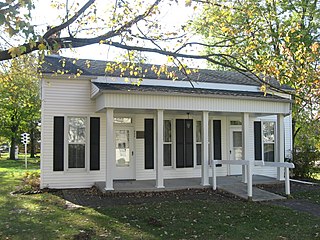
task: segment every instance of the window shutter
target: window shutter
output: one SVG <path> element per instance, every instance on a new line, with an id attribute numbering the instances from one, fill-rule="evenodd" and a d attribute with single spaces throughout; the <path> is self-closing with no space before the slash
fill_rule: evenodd
<path id="1" fill-rule="evenodd" d="M 194 165 L 193 157 L 194 153 L 193 140 L 193 120 L 191 119 L 186 119 L 185 122 L 185 156 L 184 154 L 185 162 L 185 167 L 193 167 Z M 189 129 L 188 127 L 189 125 Z"/>
<path id="2" fill-rule="evenodd" d="M 193 157 L 194 157 L 193 150 L 194 152 L 193 145 L 193 120 L 191 119 L 177 119 L 176 122 L 176 168 L 192 167 L 194 166 Z M 188 127 L 187 125 L 189 125 L 189 129 Z"/>
<path id="3" fill-rule="evenodd" d="M 255 121 L 254 124 L 254 148 L 255 160 L 262 160 L 262 139 L 261 126 L 261 122 L 257 121 Z"/>
<path id="4" fill-rule="evenodd" d="M 54 125 L 53 144 L 53 171 L 63 171 L 64 169 L 64 117 L 54 117 Z"/>
<path id="5" fill-rule="evenodd" d="M 100 118 L 98 117 L 91 117 L 90 120 L 90 170 L 100 170 Z"/>
<path id="6" fill-rule="evenodd" d="M 184 132 L 184 120 L 182 119 L 177 119 L 176 122 L 176 167 L 179 168 L 183 168 L 184 166 L 184 137 L 185 139 Z"/>
<path id="7" fill-rule="evenodd" d="M 144 143 L 145 151 L 144 149 L 145 157 L 145 169 L 154 169 L 154 120 L 152 119 L 145 119 L 144 124 Z"/>
<path id="8" fill-rule="evenodd" d="M 214 149 L 214 160 L 222 160 L 221 136 L 221 120 L 213 120 L 213 131 Z"/>

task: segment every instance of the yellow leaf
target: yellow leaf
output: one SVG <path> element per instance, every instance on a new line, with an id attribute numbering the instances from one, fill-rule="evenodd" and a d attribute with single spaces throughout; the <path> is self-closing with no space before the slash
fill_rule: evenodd
<path id="1" fill-rule="evenodd" d="M 39 50 L 45 50 L 46 49 L 46 45 L 42 43 L 41 42 L 38 46 Z"/>

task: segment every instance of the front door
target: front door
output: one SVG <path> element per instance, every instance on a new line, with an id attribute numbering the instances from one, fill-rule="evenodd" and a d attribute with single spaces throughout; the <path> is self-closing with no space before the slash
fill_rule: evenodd
<path id="1" fill-rule="evenodd" d="M 230 160 L 242 160 L 242 132 L 241 128 L 231 128 L 230 133 Z M 228 165 L 230 166 L 229 171 L 229 175 L 238 175 L 242 174 L 242 166 L 240 165 Z"/>
<path id="2" fill-rule="evenodd" d="M 114 179 L 135 179 L 135 164 L 134 157 L 133 136 L 133 132 L 134 132 L 132 127 L 130 127 L 116 126 L 114 132 L 115 145 L 116 157 L 116 167 L 114 177 Z"/>

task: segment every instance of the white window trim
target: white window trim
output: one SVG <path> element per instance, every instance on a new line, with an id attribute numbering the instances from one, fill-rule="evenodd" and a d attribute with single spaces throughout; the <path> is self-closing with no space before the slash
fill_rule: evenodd
<path id="1" fill-rule="evenodd" d="M 89 124 L 90 120 L 90 116 L 86 115 L 77 114 L 73 114 L 71 115 L 64 115 L 64 120 L 65 118 L 64 125 L 64 152 L 64 168 L 66 172 L 76 172 L 74 173 L 81 172 L 88 172 L 89 170 L 89 163 L 90 137 L 89 139 L 90 133 L 90 129 Z M 85 167 L 83 168 L 69 168 L 69 161 L 68 157 L 69 151 L 68 130 L 68 125 L 69 121 L 67 120 L 71 117 L 79 117 L 86 118 L 86 122 L 85 129 L 86 127 L 85 136 Z"/>

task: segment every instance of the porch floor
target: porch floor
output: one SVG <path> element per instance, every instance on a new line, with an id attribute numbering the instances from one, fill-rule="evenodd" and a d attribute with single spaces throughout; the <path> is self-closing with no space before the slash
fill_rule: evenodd
<path id="1" fill-rule="evenodd" d="M 211 188 L 211 186 L 204 186 L 200 185 L 202 179 L 198 178 L 180 178 L 178 179 L 165 179 L 164 184 L 165 188 L 155 188 L 156 182 L 155 180 L 114 180 L 114 192 L 153 192 L 170 191 L 186 189 L 196 189 Z M 242 177 L 237 175 L 238 176 L 229 176 L 217 177 L 217 186 L 218 188 L 244 199 L 247 199 L 247 185 L 241 181 Z M 285 197 L 263 190 L 253 186 L 253 194 L 252 201 L 264 201 L 279 200 L 286 199 Z M 275 184 L 281 182 L 274 178 L 258 175 L 253 175 L 253 185 L 260 184 Z M 96 182 L 95 184 L 102 192 L 106 192 L 105 187 L 105 182 Z M 212 178 L 210 178 L 210 183 L 212 183 Z"/>

